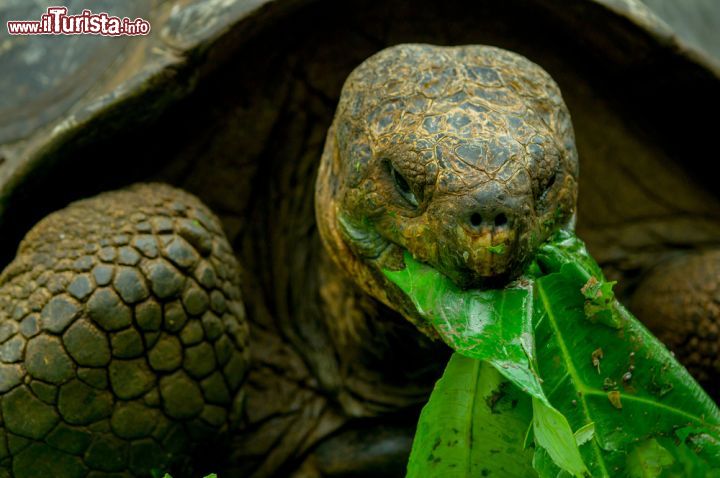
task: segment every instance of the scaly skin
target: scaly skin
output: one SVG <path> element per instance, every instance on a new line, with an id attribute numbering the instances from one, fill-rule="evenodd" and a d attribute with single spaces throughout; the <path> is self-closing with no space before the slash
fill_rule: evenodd
<path id="1" fill-rule="evenodd" d="M 240 297 L 238 267 L 217 219 L 193 196 L 163 185 L 142 185 L 80 201 L 43 219 L 23 239 L 16 258 L 0 276 L 0 411 L 0 467 L 17 478 L 105 476 L 100 472 L 121 472 L 115 476 L 148 476 L 150 468 L 169 469 L 170 465 L 186 461 L 189 444 L 224 433 L 238 413 L 237 395 L 247 368 L 247 327 Z"/>
<path id="2" fill-rule="evenodd" d="M 426 45 L 401 45 L 381 51 L 354 70 L 345 83 L 332 127 L 328 134 L 317 183 L 316 206 L 319 229 L 330 255 L 369 293 L 412 320 L 417 315 L 401 293 L 384 278 L 380 269 L 398 267 L 402 249 L 438 269 L 462 286 L 473 287 L 506 282 L 519 273 L 536 247 L 554 231 L 573 220 L 577 190 L 578 163 L 570 117 L 556 84 L 544 70 L 517 54 L 487 46 L 438 47 Z"/>

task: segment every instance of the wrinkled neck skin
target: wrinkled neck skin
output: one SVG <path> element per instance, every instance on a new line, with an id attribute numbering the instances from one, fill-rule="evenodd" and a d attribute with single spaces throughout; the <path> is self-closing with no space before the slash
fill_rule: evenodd
<path id="1" fill-rule="evenodd" d="M 435 338 L 435 333 L 419 315 L 408 297 L 386 278 L 383 271 L 403 269 L 405 251 L 445 275 L 461 288 L 501 288 L 521 275 L 540 245 L 558 230 L 574 228 L 578 167 L 571 122 L 556 84 L 540 67 L 517 55 L 490 47 L 435 47 L 424 45 L 402 45 L 382 51 L 358 67 L 346 81 L 334 121 L 327 136 L 316 187 L 316 213 L 320 235 L 330 258 L 367 293 L 405 317 L 426 335 Z"/>

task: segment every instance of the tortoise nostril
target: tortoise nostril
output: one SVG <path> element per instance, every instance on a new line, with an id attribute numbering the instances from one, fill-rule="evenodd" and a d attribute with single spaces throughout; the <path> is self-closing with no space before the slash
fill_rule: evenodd
<path id="1" fill-rule="evenodd" d="M 482 212 L 474 212 L 469 215 L 469 224 L 473 229 L 478 230 L 482 228 L 503 228 L 509 224 L 508 216 L 504 213 L 499 213 L 497 214 L 493 211 Z"/>

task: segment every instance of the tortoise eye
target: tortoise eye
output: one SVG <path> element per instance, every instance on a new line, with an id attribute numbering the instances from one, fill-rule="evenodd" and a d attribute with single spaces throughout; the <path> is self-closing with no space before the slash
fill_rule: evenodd
<path id="1" fill-rule="evenodd" d="M 419 202 L 415 194 L 407 181 L 400 172 L 397 171 L 394 166 L 390 165 L 391 174 L 395 184 L 396 188 L 402 197 L 409 203 L 414 207 L 418 207 Z"/>
<path id="2" fill-rule="evenodd" d="M 555 171 L 541 187 L 538 196 L 538 200 L 544 200 L 547 195 L 548 191 L 552 188 L 556 181 L 557 177 L 557 171 Z"/>

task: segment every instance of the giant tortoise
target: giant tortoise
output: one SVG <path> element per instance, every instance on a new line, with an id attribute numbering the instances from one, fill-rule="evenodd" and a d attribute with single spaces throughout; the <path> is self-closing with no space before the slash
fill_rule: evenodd
<path id="1" fill-rule="evenodd" d="M 404 247 L 466 287 L 501 284 L 517 272 L 536 244 L 561 224 L 572 220 L 609 277 L 619 279 L 618 293 L 674 349 L 713 395 L 717 396 L 717 284 L 720 207 L 714 178 L 702 173 L 712 159 L 714 126 L 698 113 L 717 108 L 718 68 L 702 38 L 671 27 L 640 2 L 607 0 L 474 2 L 353 2 L 260 1 L 131 3 L 114 13 L 150 19 L 154 33 L 143 38 L 3 37 L 0 58 L 4 93 L 0 106 L 0 253 L 7 266 L 0 279 L 0 413 L 0 473 L 13 476 L 146 476 L 154 470 L 171 469 L 180 477 L 213 470 L 227 476 L 397 476 L 402 474 L 417 416 L 448 356 L 405 301 L 378 276 L 379 264 L 392 266 Z M 20 1 L 3 7 L 8 18 L 35 18 L 43 12 Z M 384 47 L 405 43 L 496 45 L 528 58 L 491 47 L 441 49 L 425 46 Z M 505 262 L 488 250 L 499 243 L 511 248 Z M 441 147 L 428 148 L 429 138 L 445 132 Z M 120 7 L 93 2 L 93 11 Z M 354 70 L 339 102 L 343 81 Z M 483 137 L 485 149 L 468 140 Z"/>

